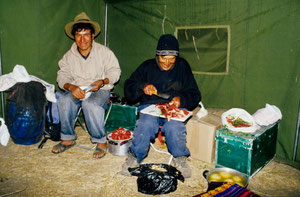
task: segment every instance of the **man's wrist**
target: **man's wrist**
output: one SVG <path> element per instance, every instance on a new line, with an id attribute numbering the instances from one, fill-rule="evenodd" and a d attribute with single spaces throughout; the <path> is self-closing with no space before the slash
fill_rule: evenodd
<path id="1" fill-rule="evenodd" d="M 104 82 L 102 83 L 103 85 L 101 87 L 107 84 L 109 84 L 110 81 L 109 78 L 105 78 L 100 81 Z"/>
<path id="2" fill-rule="evenodd" d="M 102 83 L 100 87 L 100 88 L 104 86 L 105 84 L 105 82 L 103 78 L 102 80 L 100 80 Z"/>
<path id="3" fill-rule="evenodd" d="M 63 88 L 68 91 L 70 91 L 71 84 L 69 83 L 65 83 L 67 84 L 64 84 Z"/>

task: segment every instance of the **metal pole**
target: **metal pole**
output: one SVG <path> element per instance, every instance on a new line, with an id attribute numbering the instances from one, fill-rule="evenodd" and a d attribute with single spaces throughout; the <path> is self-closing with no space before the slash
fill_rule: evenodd
<path id="1" fill-rule="evenodd" d="M 1 108 L 2 114 L 3 119 L 5 119 L 4 106 L 4 94 L 5 93 L 1 92 L 1 106 L 2 110 Z M 1 50 L 1 35 L 0 37 L 0 77 L 2 74 L 2 65 Z"/>
<path id="2" fill-rule="evenodd" d="M 295 140 L 294 145 L 293 156 L 292 160 L 293 158 L 293 161 L 297 161 L 296 160 L 297 151 L 299 134 L 300 120 L 300 98 L 299 100 L 298 115 L 297 125 L 296 127 Z"/>
<path id="3" fill-rule="evenodd" d="M 105 35 L 104 39 L 104 43 L 106 47 L 107 45 L 107 22 L 108 8 L 108 4 L 106 0 L 105 2 L 105 30 L 104 35 L 105 33 L 104 37 Z"/>

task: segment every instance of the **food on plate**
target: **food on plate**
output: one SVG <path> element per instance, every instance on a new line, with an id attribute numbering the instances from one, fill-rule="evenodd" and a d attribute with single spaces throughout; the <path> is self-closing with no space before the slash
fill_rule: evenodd
<path id="1" fill-rule="evenodd" d="M 177 108 L 175 104 L 171 105 L 167 103 L 158 103 L 160 104 L 156 104 L 156 107 L 161 110 L 162 113 L 169 122 L 171 118 L 177 118 L 179 119 L 184 117 L 190 114 L 189 113 L 187 110 Z"/>
<path id="2" fill-rule="evenodd" d="M 125 140 L 130 139 L 132 133 L 130 133 L 132 132 L 122 127 L 118 127 L 120 128 L 116 129 L 111 133 L 110 138 L 113 140 Z"/>
<path id="3" fill-rule="evenodd" d="M 239 117 L 235 117 L 235 116 L 230 115 L 226 117 L 227 121 L 228 122 L 230 126 L 238 128 L 236 127 L 248 127 L 252 126 L 252 123 L 250 123 L 246 121 L 245 121 Z"/>

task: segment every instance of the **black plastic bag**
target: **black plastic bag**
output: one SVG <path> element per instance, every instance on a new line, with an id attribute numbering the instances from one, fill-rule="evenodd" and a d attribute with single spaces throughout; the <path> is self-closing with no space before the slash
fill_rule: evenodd
<path id="1" fill-rule="evenodd" d="M 132 176 L 138 176 L 137 182 L 138 186 L 138 191 L 145 194 L 150 194 L 154 195 L 161 194 L 166 194 L 174 191 L 177 189 L 177 185 L 178 183 L 177 179 L 183 182 L 184 182 L 184 178 L 181 173 L 182 172 L 178 171 L 175 167 L 169 165 L 163 164 L 143 164 L 136 168 L 130 168 L 128 169 Z"/>

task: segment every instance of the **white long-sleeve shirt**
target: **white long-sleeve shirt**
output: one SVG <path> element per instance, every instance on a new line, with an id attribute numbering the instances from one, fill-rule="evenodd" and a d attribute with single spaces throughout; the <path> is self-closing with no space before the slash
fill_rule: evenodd
<path id="1" fill-rule="evenodd" d="M 118 60 L 114 54 L 109 48 L 94 41 L 93 40 L 92 48 L 90 53 L 87 59 L 84 59 L 78 51 L 76 43 L 74 42 L 71 47 L 69 51 L 68 50 L 59 62 L 58 62 L 60 70 L 57 73 L 57 81 L 60 88 L 64 89 L 63 86 L 67 83 L 73 84 L 79 86 L 88 86 L 92 83 L 98 80 L 101 80 L 105 78 L 109 78 L 109 84 L 107 84 L 101 89 L 108 90 L 113 88 L 115 83 L 120 79 L 121 71 Z"/>

